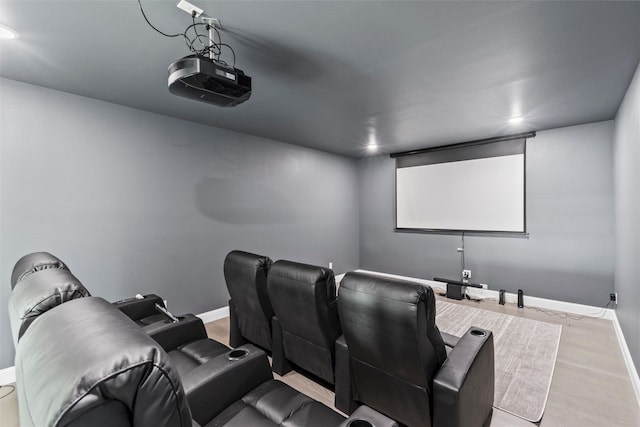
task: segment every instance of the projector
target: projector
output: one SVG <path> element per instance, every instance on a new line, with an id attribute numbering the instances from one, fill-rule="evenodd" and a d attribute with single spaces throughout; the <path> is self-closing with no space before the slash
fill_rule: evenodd
<path id="1" fill-rule="evenodd" d="M 172 94 L 224 107 L 233 107 L 249 99 L 251 95 L 251 77 L 245 75 L 243 71 L 229 66 L 222 62 L 199 55 L 189 55 L 169 65 L 168 89 Z"/>

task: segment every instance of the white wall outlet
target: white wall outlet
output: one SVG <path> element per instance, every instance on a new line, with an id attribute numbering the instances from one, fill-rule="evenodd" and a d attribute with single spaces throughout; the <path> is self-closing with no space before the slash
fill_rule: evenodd
<path id="1" fill-rule="evenodd" d="M 193 16 L 194 12 L 195 13 L 195 17 L 198 17 L 203 14 L 204 10 L 192 4 L 185 0 L 181 0 L 177 5 L 178 8 Z"/>
<path id="2" fill-rule="evenodd" d="M 488 285 L 486 284 L 481 284 L 483 290 L 484 289 L 488 289 Z"/>
<path id="3" fill-rule="evenodd" d="M 462 275 L 464 279 L 470 279 L 471 277 L 471 270 L 468 270 L 466 269 L 462 271 Z"/>
<path id="4" fill-rule="evenodd" d="M 329 268 L 332 269 L 333 269 L 333 263 L 331 262 L 329 262 Z"/>

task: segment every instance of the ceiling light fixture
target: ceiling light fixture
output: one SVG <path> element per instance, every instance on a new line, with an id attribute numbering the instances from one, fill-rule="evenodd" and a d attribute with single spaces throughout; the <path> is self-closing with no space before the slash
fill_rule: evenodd
<path id="1" fill-rule="evenodd" d="M 378 145 L 374 142 L 370 142 L 366 147 L 369 152 L 376 152 L 378 149 Z"/>
<path id="2" fill-rule="evenodd" d="M 509 123 L 513 125 L 515 125 L 519 124 L 523 121 L 523 117 L 521 116 L 514 116 L 509 119 Z"/>
<path id="3" fill-rule="evenodd" d="M 18 33 L 10 27 L 0 24 L 0 39 L 14 39 L 18 38 Z"/>

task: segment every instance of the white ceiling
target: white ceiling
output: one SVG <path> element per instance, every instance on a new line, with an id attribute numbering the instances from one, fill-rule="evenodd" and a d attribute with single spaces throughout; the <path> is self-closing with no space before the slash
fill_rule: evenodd
<path id="1" fill-rule="evenodd" d="M 174 96 L 167 91 L 167 66 L 189 53 L 182 39 L 163 38 L 144 23 L 136 0 L 84 1 L 1 1 L 0 22 L 19 31 L 20 39 L 0 42 L 0 76 L 210 125 L 354 157 L 365 155 L 364 147 L 373 132 L 385 153 L 611 119 L 615 114 L 640 59 L 640 2 L 518 2 L 329 1 L 191 1 L 222 21 L 224 42 L 234 46 L 238 66 L 254 79 L 252 98 L 238 107 L 226 109 Z M 142 0 L 149 19 L 163 31 L 182 32 L 192 19 L 174 6 L 178 1 Z M 525 116 L 520 126 L 509 125 L 506 120 L 513 115 Z"/>

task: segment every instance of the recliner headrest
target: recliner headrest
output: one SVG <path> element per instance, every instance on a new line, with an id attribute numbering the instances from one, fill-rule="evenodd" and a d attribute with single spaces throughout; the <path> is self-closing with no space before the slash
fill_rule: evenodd
<path id="1" fill-rule="evenodd" d="M 327 268 L 306 264 L 284 260 L 279 260 L 273 264 L 269 272 L 269 277 L 278 277 L 296 281 L 304 284 L 315 285 L 325 283 L 327 287 L 327 295 L 331 297 L 335 296 L 335 280 L 333 271 Z"/>
<path id="2" fill-rule="evenodd" d="M 228 264 L 238 264 L 244 267 L 251 266 L 255 270 L 264 269 L 266 273 L 274 262 L 269 257 L 238 250 L 230 251 L 225 258 L 224 265 L 226 271 Z"/>
<path id="3" fill-rule="evenodd" d="M 22 426 L 64 426 L 74 421 L 74 425 L 94 425 L 96 419 L 103 425 L 132 425 L 137 427 L 192 426 L 191 414 L 180 379 L 164 350 L 138 326 L 110 303 L 99 297 L 77 299 L 56 307 L 37 319 L 22 338 L 16 354 L 16 371 L 20 422 Z"/>
<path id="4" fill-rule="evenodd" d="M 9 299 L 8 310 L 14 344 L 17 348 L 18 342 L 26 330 L 37 317 L 57 306 L 71 300 L 90 296 L 89 292 L 71 272 L 65 269 L 47 269 L 33 272 L 23 277 L 15 286 Z"/>
<path id="5" fill-rule="evenodd" d="M 17 283 L 25 277 L 35 272 L 51 268 L 58 269 L 64 269 L 68 270 L 67 266 L 58 258 L 47 252 L 34 252 L 24 256 L 17 261 L 12 272 L 11 279 L 11 290 L 15 287 Z"/>
<path id="6" fill-rule="evenodd" d="M 387 299 L 412 304 L 417 304 L 421 301 L 425 301 L 429 292 L 433 293 L 432 288 L 416 283 L 401 279 L 354 271 L 346 273 L 341 282 L 341 288 L 376 296 L 381 296 Z"/>

